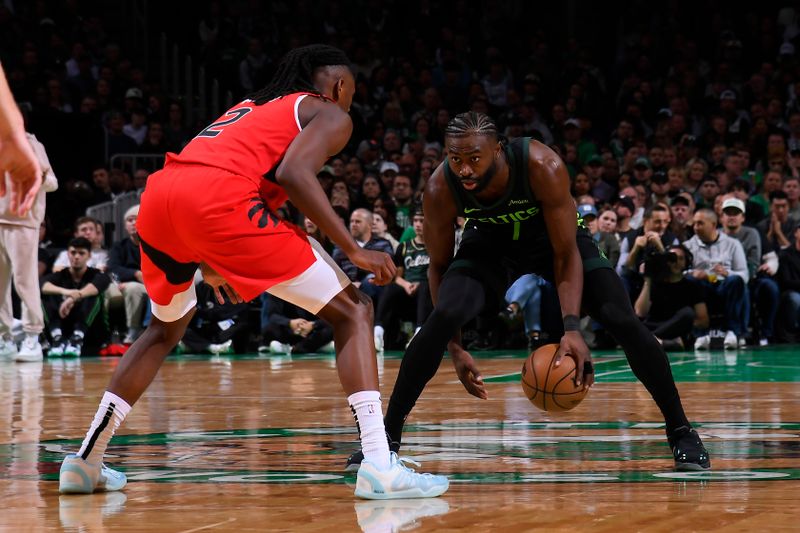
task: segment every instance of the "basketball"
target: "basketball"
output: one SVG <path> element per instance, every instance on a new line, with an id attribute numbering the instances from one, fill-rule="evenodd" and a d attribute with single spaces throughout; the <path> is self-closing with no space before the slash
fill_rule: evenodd
<path id="1" fill-rule="evenodd" d="M 571 410 L 581 402 L 589 391 L 582 386 L 576 387 L 574 381 L 576 373 L 575 362 L 572 357 L 563 357 L 560 366 L 555 368 L 554 364 L 559 344 L 549 344 L 540 347 L 527 358 L 522 367 L 521 384 L 526 397 L 539 409 L 550 412 L 558 412 Z"/>

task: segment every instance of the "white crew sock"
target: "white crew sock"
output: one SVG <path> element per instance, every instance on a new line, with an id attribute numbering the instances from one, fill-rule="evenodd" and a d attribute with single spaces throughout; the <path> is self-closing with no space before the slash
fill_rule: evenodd
<path id="1" fill-rule="evenodd" d="M 378 325 L 377 325 L 375 326 L 374 327 L 374 335 L 378 336 L 383 337 L 384 333 L 384 329 L 382 326 Z"/>
<path id="2" fill-rule="evenodd" d="M 112 436 L 131 410 L 131 406 L 124 400 L 111 392 L 106 391 L 101 401 L 97 412 L 77 455 L 93 465 L 101 463 L 108 444 Z"/>
<path id="3" fill-rule="evenodd" d="M 379 391 L 359 391 L 349 396 L 348 400 L 359 432 L 364 458 L 380 470 L 386 470 L 390 468 L 390 454 L 384 425 Z"/>

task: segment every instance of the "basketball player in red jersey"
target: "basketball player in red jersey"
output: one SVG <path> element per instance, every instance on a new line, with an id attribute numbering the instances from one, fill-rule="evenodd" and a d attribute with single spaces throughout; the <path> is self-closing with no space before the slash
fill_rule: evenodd
<path id="1" fill-rule="evenodd" d="M 221 300 L 223 290 L 233 301 L 248 301 L 265 291 L 319 315 L 333 325 L 339 375 L 355 418 L 365 455 L 357 480 L 355 495 L 377 499 L 439 496 L 448 489 L 448 478 L 416 473 L 405 467 L 389 449 L 384 429 L 372 335 L 373 314 L 369 299 L 357 290 L 318 244 L 279 219 L 273 212 L 288 198 L 343 250 L 355 265 L 374 273 L 378 284 L 391 282 L 396 271 L 389 255 L 360 248 L 332 209 L 315 176 L 327 159 L 344 149 L 353 129 L 348 113 L 356 86 L 345 55 L 338 49 L 318 44 L 291 50 L 281 62 L 271 83 L 234 107 L 202 131 L 178 154 L 169 154 L 163 169 L 149 178 L 136 224 L 141 242 L 144 283 L 152 302 L 152 323 L 121 359 L 78 454 L 66 456 L 59 475 L 61 493 L 89 493 L 100 490 L 119 490 L 127 483 L 124 475 L 101 464 L 109 440 L 130 409 L 153 380 L 164 359 L 181 338 L 193 314 L 196 301 L 193 278 L 198 267 Z"/>

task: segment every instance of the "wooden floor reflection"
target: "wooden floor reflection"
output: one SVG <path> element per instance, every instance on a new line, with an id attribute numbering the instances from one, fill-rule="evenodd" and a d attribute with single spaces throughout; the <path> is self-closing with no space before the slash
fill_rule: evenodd
<path id="1" fill-rule="evenodd" d="M 568 413 L 547 414 L 535 410 L 522 394 L 517 376 L 524 353 L 500 354 L 479 361 L 490 390 L 488 402 L 467 397 L 446 360 L 409 420 L 402 452 L 422 462 L 424 470 L 451 475 L 452 487 L 444 497 L 432 500 L 381 502 L 360 501 L 352 495 L 354 477 L 343 472 L 344 460 L 356 447 L 356 434 L 331 358 L 183 357 L 170 360 L 112 442 L 108 462 L 124 470 L 131 481 L 123 493 L 59 497 L 55 480 L 62 454 L 77 448 L 117 359 L 91 359 L 24 364 L 0 361 L 0 531 L 111 531 L 328 531 L 457 530 L 728 531 L 796 528 L 800 514 L 796 504 L 800 481 L 800 366 L 792 350 L 673 356 L 673 367 L 687 412 L 700 431 L 712 456 L 713 472 L 693 475 L 674 474 L 658 409 L 618 355 L 597 356 L 598 383 L 581 406 Z M 381 364 L 384 393 L 387 397 L 400 361 L 388 357 Z"/>

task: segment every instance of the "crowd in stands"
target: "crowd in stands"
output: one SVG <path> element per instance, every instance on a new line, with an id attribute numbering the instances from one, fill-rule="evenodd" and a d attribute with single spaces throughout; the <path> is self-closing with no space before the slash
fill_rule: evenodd
<path id="1" fill-rule="evenodd" d="M 352 110 L 354 130 L 349 146 L 321 169 L 317 177 L 336 211 L 361 245 L 393 254 L 401 270 L 393 285 L 378 288 L 321 234 L 315 224 L 288 205 L 279 213 L 320 241 L 352 281 L 373 299 L 376 311 L 376 346 L 401 349 L 430 311 L 418 201 L 428 177 L 444 159 L 443 128 L 454 115 L 469 110 L 490 114 L 506 137 L 528 136 L 555 149 L 568 169 L 576 207 L 604 254 L 614 263 L 638 315 L 668 347 L 705 349 L 795 341 L 800 329 L 800 74 L 800 11 L 748 5 L 745 13 L 702 0 L 685 11 L 675 2 L 656 13 L 637 3 L 620 18 L 601 5 L 584 6 L 568 35 L 562 12 L 520 2 L 480 3 L 422 0 L 408 4 L 377 0 L 332 2 L 315 11 L 304 4 L 202 1 L 174 31 L 238 100 L 268 81 L 277 60 L 289 48 L 317 40 L 339 46 L 350 56 L 357 88 Z M 49 200 L 40 238 L 43 250 L 66 249 L 60 260 L 41 254 L 44 293 L 51 299 L 59 268 L 72 269 L 72 280 L 89 267 L 95 294 L 106 294 L 98 312 L 115 313 L 121 343 L 135 339 L 149 319 L 142 285 L 135 226 L 127 227 L 128 239 L 115 243 L 102 236 L 103 225 L 84 218 L 87 207 L 145 187 L 148 173 L 158 168 L 112 168 L 110 158 L 119 153 L 161 154 L 178 150 L 215 117 L 201 117 L 190 125 L 183 118 L 192 103 L 175 98 L 143 66 L 143 59 L 117 41 L 101 17 L 86 16 L 86 2 L 11 2 L 0 4 L 0 54 L 15 96 L 28 116 L 28 127 L 47 148 L 61 187 Z M 211 297 L 202 298 L 187 349 L 305 351 L 324 349 L 332 339 L 329 326 L 266 295 L 249 305 L 219 309 Z M 473 349 L 543 342 L 559 334 L 555 293 L 545 280 L 533 276 L 509 281 L 506 310 L 489 312 L 465 336 Z M 584 325 L 596 348 L 616 345 L 598 324 Z M 50 343 L 75 352 L 75 332 L 69 333 L 50 331 Z M 63 305 L 51 302 L 47 315 L 63 313 Z M 76 301 L 87 315 L 97 306 Z M 610 36 L 597 43 L 600 28 Z"/>

